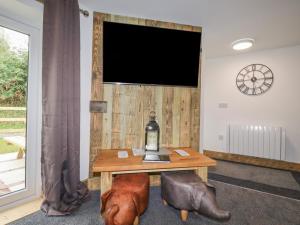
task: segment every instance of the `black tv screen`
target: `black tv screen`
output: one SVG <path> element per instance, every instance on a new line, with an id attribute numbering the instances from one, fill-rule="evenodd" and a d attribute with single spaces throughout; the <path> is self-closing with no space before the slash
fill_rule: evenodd
<path id="1" fill-rule="evenodd" d="M 152 27 L 145 26 L 124 24 L 111 22 L 104 22 L 103 27 L 103 83 L 120 83 L 135 84 L 158 85 L 184 86 L 197 87 L 198 83 L 198 78 L 201 36 L 201 32 L 194 32 Z"/>

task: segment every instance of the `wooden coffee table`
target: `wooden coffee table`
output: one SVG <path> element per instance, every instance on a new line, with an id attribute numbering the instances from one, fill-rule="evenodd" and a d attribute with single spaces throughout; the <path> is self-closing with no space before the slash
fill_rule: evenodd
<path id="1" fill-rule="evenodd" d="M 113 174 L 124 174 L 129 173 L 150 172 L 174 171 L 183 170 L 195 170 L 198 175 L 207 183 L 207 167 L 216 165 L 216 161 L 190 148 L 181 148 L 191 155 L 183 157 L 173 151 L 178 148 L 167 148 L 170 152 L 170 163 L 158 163 L 142 162 L 143 156 L 134 156 L 131 149 L 125 149 L 128 153 L 129 158 L 124 158 L 122 159 L 118 158 L 118 153 L 119 149 L 101 150 L 95 160 L 93 164 L 93 172 L 101 172 L 101 193 L 103 193 L 110 189 L 112 184 Z"/>

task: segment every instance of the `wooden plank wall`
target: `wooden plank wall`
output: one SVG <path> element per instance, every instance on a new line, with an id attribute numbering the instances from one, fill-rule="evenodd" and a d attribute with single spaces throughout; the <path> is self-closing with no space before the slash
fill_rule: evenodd
<path id="1" fill-rule="evenodd" d="M 161 129 L 161 135 L 160 140 L 162 146 L 185 147 L 192 147 L 199 150 L 200 102 L 200 71 L 199 74 L 199 84 L 198 88 L 156 86 L 124 85 L 116 84 L 102 84 L 103 66 L 103 42 L 103 21 L 119 22 L 124 23 L 176 29 L 190 31 L 201 31 L 200 27 L 189 26 L 157 21 L 142 19 L 98 13 L 94 13 L 93 50 L 92 81 L 91 100 L 103 100 L 107 101 L 107 113 L 91 113 L 90 167 L 95 157 L 101 149 L 142 147 L 144 144 L 144 131 L 146 123 L 149 121 L 149 115 L 150 111 L 156 111 L 157 119 Z M 90 175 L 92 178 L 92 171 Z"/>

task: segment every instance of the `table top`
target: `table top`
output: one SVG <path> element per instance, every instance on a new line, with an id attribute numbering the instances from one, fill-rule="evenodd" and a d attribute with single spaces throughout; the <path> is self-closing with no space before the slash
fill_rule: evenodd
<path id="1" fill-rule="evenodd" d="M 143 156 L 134 156 L 131 149 L 117 149 L 101 150 L 95 159 L 93 166 L 93 172 L 105 172 L 144 171 L 158 171 L 174 169 L 195 169 L 201 167 L 216 166 L 216 161 L 190 148 L 167 148 L 170 152 L 170 163 L 154 162 L 143 162 Z M 118 151 L 125 150 L 128 152 L 128 158 L 118 158 Z M 176 149 L 182 149 L 189 153 L 189 156 L 181 156 L 177 153 L 173 151 Z"/>

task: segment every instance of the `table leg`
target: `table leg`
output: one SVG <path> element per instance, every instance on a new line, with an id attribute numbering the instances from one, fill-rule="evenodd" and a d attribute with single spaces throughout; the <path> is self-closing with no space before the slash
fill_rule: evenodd
<path id="1" fill-rule="evenodd" d="M 196 169 L 196 174 L 200 177 L 201 177 L 204 182 L 207 182 L 208 170 L 208 168 L 206 167 L 198 167 L 200 168 Z"/>
<path id="2" fill-rule="evenodd" d="M 101 194 L 102 194 L 109 190 L 110 188 L 111 190 L 112 182 L 112 173 L 110 172 L 101 172 L 101 182 L 100 186 Z"/>

